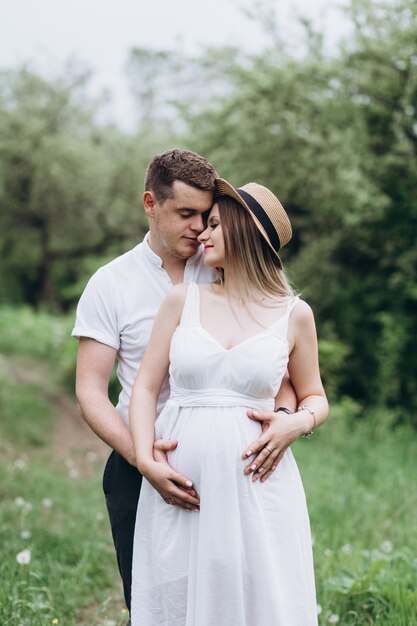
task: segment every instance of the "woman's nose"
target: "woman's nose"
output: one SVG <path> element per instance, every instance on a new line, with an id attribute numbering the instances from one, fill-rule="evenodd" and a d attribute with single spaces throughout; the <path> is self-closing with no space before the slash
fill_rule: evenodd
<path id="1" fill-rule="evenodd" d="M 201 243 L 202 243 L 208 239 L 208 228 L 206 228 L 197 238 L 197 240 Z"/>

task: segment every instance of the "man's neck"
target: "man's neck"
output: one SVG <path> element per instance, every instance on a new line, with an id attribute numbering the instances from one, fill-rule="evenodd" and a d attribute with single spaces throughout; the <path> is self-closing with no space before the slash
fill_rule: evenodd
<path id="1" fill-rule="evenodd" d="M 169 258 L 171 259 L 163 260 L 163 267 L 169 276 L 174 286 L 175 285 L 184 282 L 184 273 L 186 262 L 186 260 L 174 258 Z"/>
<path id="2" fill-rule="evenodd" d="M 148 244 L 153 252 L 158 256 L 159 256 L 162 262 L 162 266 L 167 273 L 174 285 L 184 281 L 184 271 L 187 260 L 173 256 L 173 255 L 165 253 L 159 249 L 159 247 L 153 239 L 150 232 L 148 239 Z"/>

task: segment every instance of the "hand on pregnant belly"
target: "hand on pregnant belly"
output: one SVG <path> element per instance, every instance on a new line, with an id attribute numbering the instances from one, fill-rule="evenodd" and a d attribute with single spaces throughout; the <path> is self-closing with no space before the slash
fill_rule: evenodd
<path id="1" fill-rule="evenodd" d="M 243 454 L 242 458 L 246 460 L 250 457 L 253 457 L 249 464 L 245 467 L 244 472 L 246 476 L 252 474 L 252 479 L 255 483 L 259 478 L 263 482 L 275 471 L 289 446 L 295 441 L 300 434 L 296 427 L 296 421 L 293 414 L 289 415 L 283 412 L 276 413 L 271 411 L 256 411 L 249 409 L 246 416 L 262 425 L 262 435 L 248 447 Z"/>
<path id="2" fill-rule="evenodd" d="M 176 472 L 169 464 L 167 458 L 167 454 L 178 446 L 176 441 L 169 441 L 157 440 L 154 445 L 154 462 L 150 463 L 146 468 L 143 468 L 143 474 L 148 481 L 158 492 L 167 504 L 175 505 L 188 510 L 199 510 L 199 499 L 191 479 Z"/>
<path id="3" fill-rule="evenodd" d="M 223 492 L 225 481 L 229 480 L 231 476 L 236 476 L 237 480 L 248 480 L 243 474 L 245 462 L 242 458 L 242 451 L 249 442 L 260 435 L 261 428 L 258 422 L 247 419 L 245 407 L 195 407 L 182 409 L 175 422 L 167 423 L 160 435 L 178 441 L 178 446 L 168 453 L 168 462 L 175 471 L 187 476 L 192 476 L 195 487 L 203 502 L 206 485 L 210 484 L 210 490 L 214 489 L 220 496 Z"/>

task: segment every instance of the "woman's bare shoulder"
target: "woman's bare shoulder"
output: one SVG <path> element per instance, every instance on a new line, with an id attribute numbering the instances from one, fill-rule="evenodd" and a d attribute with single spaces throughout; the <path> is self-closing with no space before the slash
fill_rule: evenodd
<path id="1" fill-rule="evenodd" d="M 172 287 L 172 288 L 167 294 L 163 302 L 161 309 L 178 312 L 182 311 L 184 306 L 189 286 L 189 284 L 185 283 L 180 283 Z"/>
<path id="2" fill-rule="evenodd" d="M 291 317 L 292 321 L 295 325 L 302 325 L 314 323 L 314 314 L 310 305 L 304 300 L 298 298 L 293 310 Z"/>

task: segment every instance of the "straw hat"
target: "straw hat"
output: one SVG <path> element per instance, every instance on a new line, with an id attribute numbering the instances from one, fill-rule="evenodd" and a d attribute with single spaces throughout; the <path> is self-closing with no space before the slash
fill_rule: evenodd
<path id="1" fill-rule="evenodd" d="M 277 255 L 279 251 L 292 238 L 292 229 L 288 216 L 280 202 L 274 194 L 268 189 L 262 185 L 252 182 L 236 189 L 224 179 L 218 178 L 216 184 L 218 195 L 227 195 L 234 199 L 249 212 L 259 230 L 269 245 Z"/>

